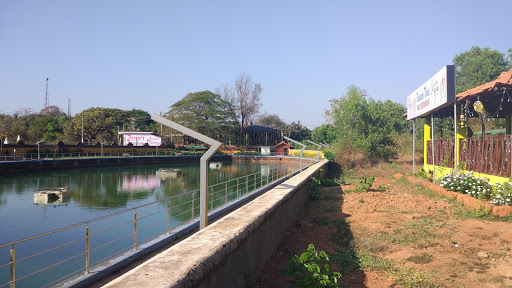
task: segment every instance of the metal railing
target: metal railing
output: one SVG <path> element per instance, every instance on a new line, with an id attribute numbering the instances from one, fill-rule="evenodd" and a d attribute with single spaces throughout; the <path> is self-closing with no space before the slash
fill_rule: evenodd
<path id="1" fill-rule="evenodd" d="M 167 156 L 192 156 L 203 155 L 204 151 L 178 151 L 180 152 L 172 151 L 144 151 L 134 152 L 106 152 L 102 153 L 96 152 L 79 152 L 57 153 L 20 153 L 12 155 L 0 155 L 0 161 L 22 161 L 43 160 L 64 159 L 87 158 L 102 158 L 125 157 L 144 157 Z"/>
<path id="2" fill-rule="evenodd" d="M 48 287 L 81 273 L 89 273 L 91 268 L 139 247 L 165 234 L 170 234 L 175 228 L 191 221 L 199 216 L 199 189 L 198 189 L 125 210 L 14 242 L 0 245 L 0 259 L 10 259 L 6 262 L 0 261 L 0 287 L 14 287 L 18 284 L 27 287 L 39 286 Z M 277 167 L 258 172 L 216 184 L 208 187 L 208 210 L 210 211 L 225 205 L 261 188 L 291 175 L 297 170 L 293 171 L 288 167 Z"/>
<path id="3" fill-rule="evenodd" d="M 128 152 L 104 152 L 103 154 L 98 152 L 79 152 L 57 153 L 31 153 L 18 153 L 14 155 L 0 154 L 0 162 L 5 162 L 41 160 L 67 159 L 86 158 L 104 158 L 127 157 L 134 157 L 179 156 L 196 156 L 203 155 L 205 151 L 162 151 L 150 151 Z M 247 152 L 243 151 L 241 152 L 232 153 L 232 155 L 249 156 L 272 156 L 297 157 L 293 154 L 285 155 L 281 152 L 273 152 L 264 154 L 253 152 Z M 226 155 L 222 153 L 217 153 L 217 155 Z"/>

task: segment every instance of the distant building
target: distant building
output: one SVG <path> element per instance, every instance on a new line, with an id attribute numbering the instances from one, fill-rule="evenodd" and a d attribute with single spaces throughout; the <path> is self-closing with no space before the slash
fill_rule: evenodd
<path id="1" fill-rule="evenodd" d="M 256 125 L 251 126 L 247 127 L 243 130 L 242 140 L 242 144 L 249 147 L 273 146 L 282 141 L 283 138 L 281 130 L 262 126 Z"/>
<path id="2" fill-rule="evenodd" d="M 121 146 L 128 146 L 130 143 L 134 146 L 143 146 L 147 144 L 150 146 L 154 146 L 169 145 L 169 139 L 165 137 L 160 136 L 155 133 L 149 132 L 118 132 L 121 137 Z"/>
<path id="3" fill-rule="evenodd" d="M 279 155 L 288 156 L 289 152 L 289 150 L 292 146 L 285 142 L 281 142 L 274 146 L 274 149 L 276 153 L 276 155 Z"/>

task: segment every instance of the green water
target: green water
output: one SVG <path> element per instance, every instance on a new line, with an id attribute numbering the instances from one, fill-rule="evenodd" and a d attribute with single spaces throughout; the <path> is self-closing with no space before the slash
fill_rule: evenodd
<path id="1" fill-rule="evenodd" d="M 0 245 L 40 234 L 160 200 L 199 188 L 199 163 L 167 164 L 76 169 L 0 176 Z M 82 225 L 56 234 L 15 245 L 17 261 L 33 254 L 74 241 L 75 243 L 17 263 L 16 274 L 18 279 L 32 272 L 82 252 L 85 248 L 85 226 Z M 91 265 L 113 252 L 120 253 L 134 244 L 133 236 L 126 237 L 106 247 L 101 246 L 122 236 L 133 232 L 134 213 L 130 212 L 91 223 L 91 234 L 98 233 L 91 239 L 91 249 L 95 249 L 91 254 Z M 233 163 L 222 163 L 222 167 L 209 170 L 209 185 L 224 182 L 235 178 L 260 172 L 265 176 L 271 170 L 285 167 L 291 171 L 298 167 L 277 164 Z M 150 238 L 166 229 L 168 201 L 164 201 L 138 210 L 138 218 L 148 217 L 139 221 L 140 227 L 150 227 L 140 232 L 138 242 Z M 85 255 L 80 255 L 75 259 L 16 283 L 17 287 L 38 287 L 49 283 L 63 275 L 82 269 L 85 262 Z M 72 196 L 50 203 L 42 203 L 34 198 L 35 189 L 47 189 L 68 186 Z M 190 218 L 192 201 L 172 197 L 172 226 L 178 225 L 185 219 Z M 1 266 L 9 263 L 10 247 L 0 248 L 0 287 L 9 281 L 9 265 Z M 160 168 L 179 168 L 184 173 L 178 177 L 157 177 L 156 172 Z M 217 201 L 236 198 L 236 187 L 229 187 L 221 196 Z M 102 233 L 121 223 L 129 223 L 114 230 Z M 254 184 L 261 184 L 260 179 L 255 177 Z M 195 205 L 199 206 L 199 200 L 196 199 Z M 235 196 L 228 193 L 235 191 Z M 196 207 L 195 214 L 200 211 Z"/>

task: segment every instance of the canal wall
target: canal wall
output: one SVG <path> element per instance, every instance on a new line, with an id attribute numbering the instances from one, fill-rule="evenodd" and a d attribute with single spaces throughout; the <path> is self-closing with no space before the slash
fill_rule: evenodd
<path id="1" fill-rule="evenodd" d="M 0 162 L 0 174 L 26 172 L 41 171 L 65 169 L 96 167 L 121 166 L 132 165 L 154 164 L 167 163 L 188 163 L 199 162 L 200 156 L 146 156 L 142 157 L 116 157 L 94 158 L 57 159 L 47 160 L 15 161 L 17 162 Z M 212 161 L 231 161 L 231 156 L 227 155 L 216 155 L 212 157 Z"/>
<path id="2" fill-rule="evenodd" d="M 324 160 L 312 166 L 286 181 L 249 203 L 225 216 L 212 224 L 108 283 L 104 287 L 145 287 L 240 287 L 249 286 L 256 281 L 265 264 L 277 248 L 284 237 L 288 227 L 293 224 L 303 207 L 307 197 L 307 187 L 309 178 L 320 173 L 326 173 L 328 161 Z"/>

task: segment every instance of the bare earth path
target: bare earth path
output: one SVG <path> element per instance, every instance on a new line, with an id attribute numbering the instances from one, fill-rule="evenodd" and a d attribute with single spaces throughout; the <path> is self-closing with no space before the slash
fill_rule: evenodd
<path id="1" fill-rule="evenodd" d="M 385 164 L 355 172 L 347 178 L 348 182 L 356 183 L 364 176 L 376 176 L 373 189 L 368 192 L 354 192 L 355 184 L 319 188 L 319 200 L 308 202 L 295 225 L 290 227 L 284 240 L 277 251 L 268 262 L 256 286 L 261 287 L 288 287 L 286 278 L 281 275 L 289 257 L 305 252 L 308 244 L 313 243 L 317 250 L 324 250 L 329 254 L 333 270 L 342 272 L 342 287 L 512 287 L 512 218 L 497 219 L 476 214 L 449 200 L 442 198 L 430 190 L 411 183 L 404 179 L 396 180 L 392 177 L 393 173 L 410 173 L 412 166 L 395 164 Z"/>

